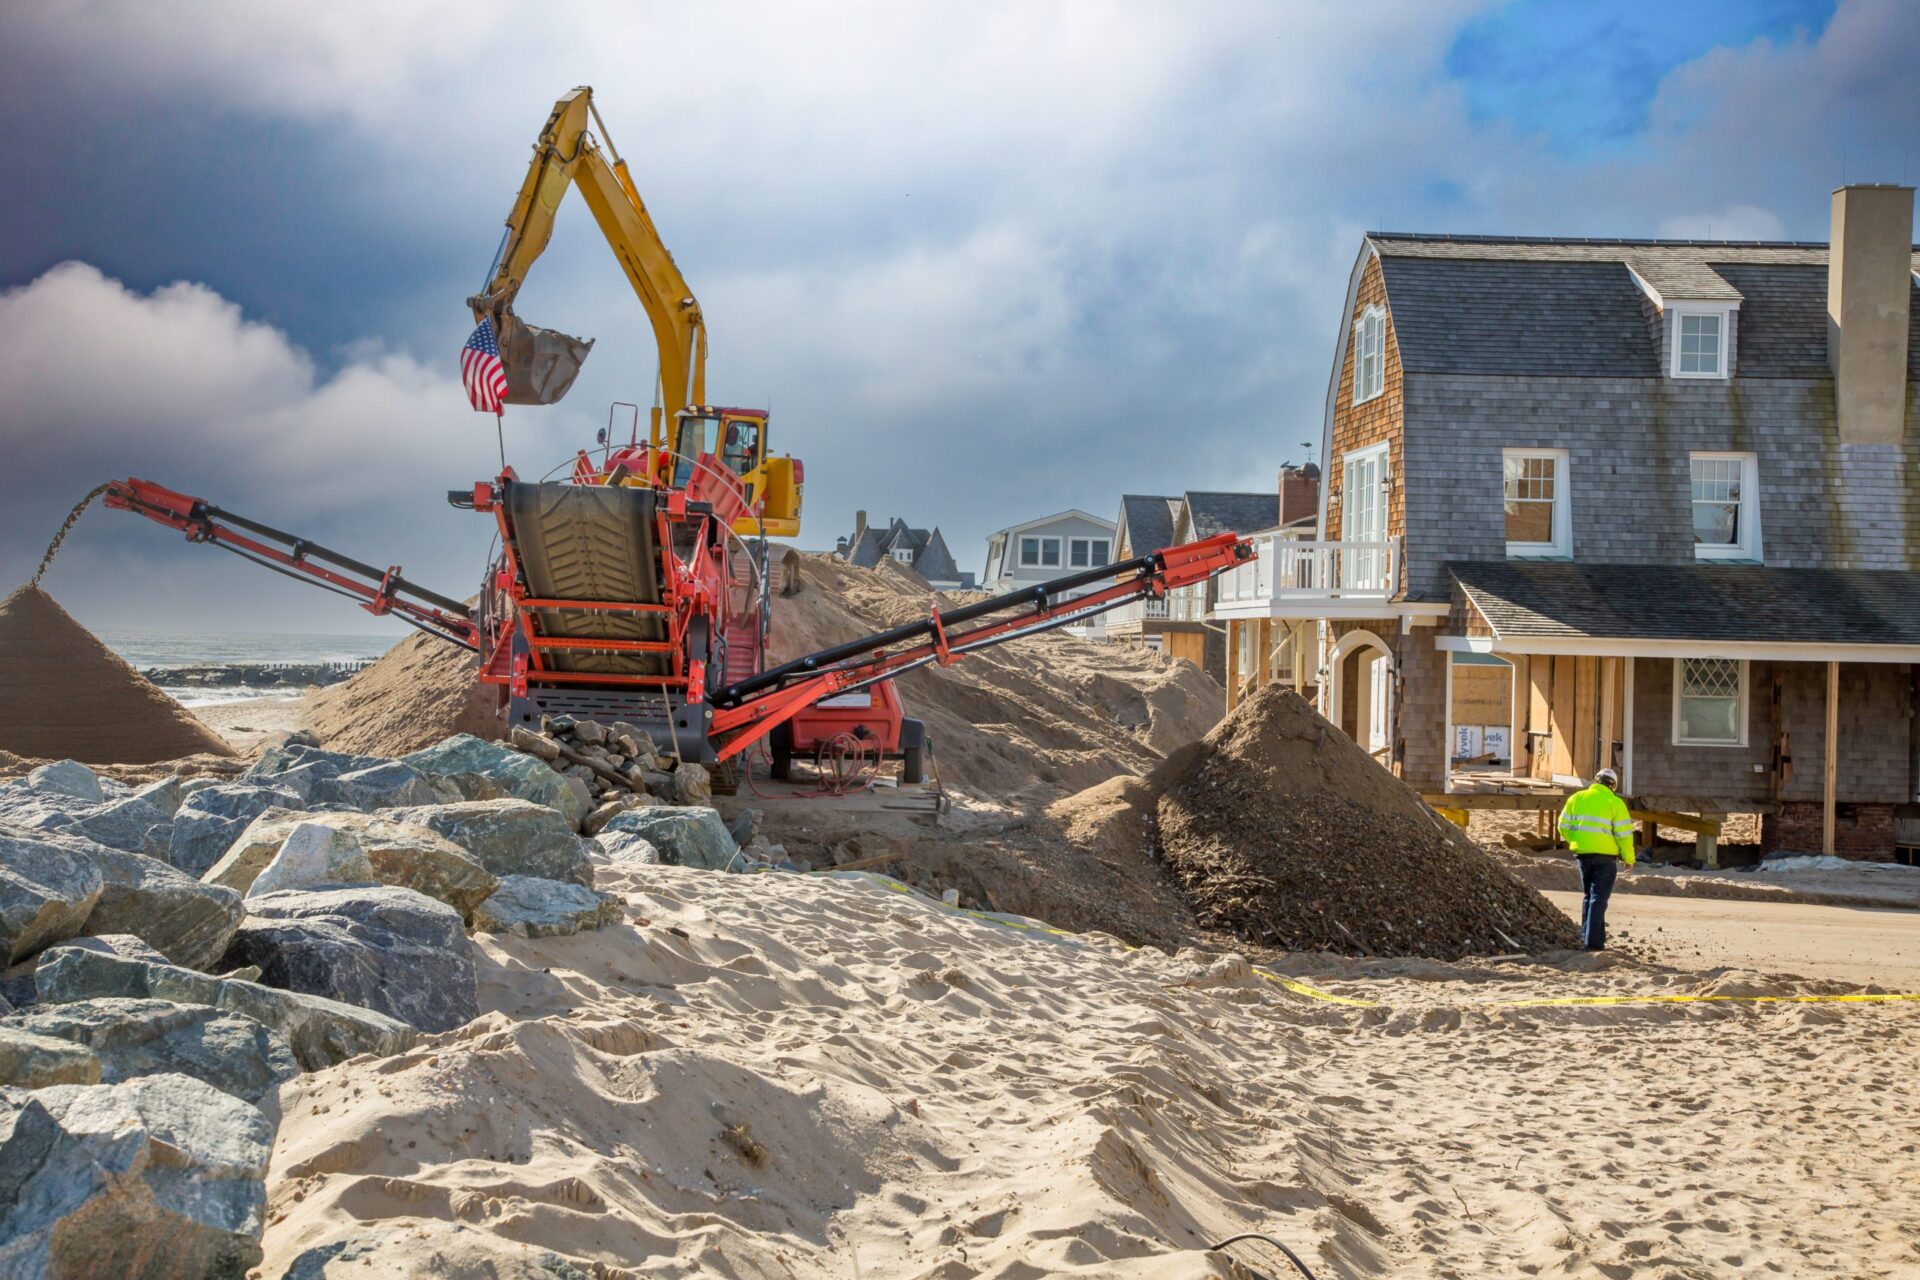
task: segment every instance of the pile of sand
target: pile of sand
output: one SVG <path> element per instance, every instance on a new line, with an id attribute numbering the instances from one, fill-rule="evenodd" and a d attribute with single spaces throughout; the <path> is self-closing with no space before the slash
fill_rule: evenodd
<path id="1" fill-rule="evenodd" d="M 330 749 L 373 755 L 396 756 L 430 746 L 454 734 L 467 733 L 491 739 L 502 735 L 498 687 L 480 683 L 475 654 L 421 632 L 402 641 L 378 660 L 344 682 L 317 690 L 306 698 L 306 723 Z"/>
<path id="2" fill-rule="evenodd" d="M 1293 692 L 1271 685 L 1238 707 L 1190 753 L 1182 753 L 1147 779 L 1116 780 L 1053 807 L 1052 816 L 1084 840 L 1138 838 L 1150 811 L 1161 851 L 1204 925 L 1227 930 L 1242 939 L 1287 950 L 1452 957 L 1520 951 L 1534 952 L 1578 945 L 1570 921 L 1536 892 L 1446 821 Z"/>
<path id="3" fill-rule="evenodd" d="M 1220 719 L 1225 697 L 1217 683 L 1189 663 L 1165 659 L 1142 646 L 1082 640 L 1056 630 L 968 655 L 951 667 L 930 666 L 908 673 L 898 683 L 908 714 L 927 722 L 942 780 L 1004 802 L 1045 802 L 1119 775 L 1149 772 L 1169 752 L 1198 738 Z M 931 611 L 982 597 L 937 594 L 909 570 L 887 561 L 874 570 L 853 568 L 826 556 L 801 556 L 802 591 L 776 600 L 770 660 L 774 664 L 884 628 L 923 618 Z"/>
<path id="4" fill-rule="evenodd" d="M 28 758 L 70 758 L 89 763 L 144 763 L 203 753 L 229 756 L 231 748 L 216 734 L 99 641 L 38 586 L 24 586 L 0 603 L 0 749 Z"/>
<path id="5" fill-rule="evenodd" d="M 1202 735 L 1223 713 L 1220 687 L 1191 664 L 1169 661 L 1141 647 L 1082 641 L 1056 631 L 977 653 L 948 668 L 926 667 L 900 679 L 908 714 L 926 721 L 941 780 L 1001 800 L 1053 799 L 1114 776 L 1148 771 L 1169 751 Z M 308 723 L 332 748 L 393 756 L 428 745 L 456 732 L 497 736 L 493 689 L 478 685 L 473 655 L 423 635 L 409 638 L 354 678 L 309 696 Z M 855 569 L 823 555 L 800 555 L 798 594 L 775 597 L 770 662 L 777 663 L 920 617 L 948 601 L 909 571 L 889 562 L 876 570 Z"/>

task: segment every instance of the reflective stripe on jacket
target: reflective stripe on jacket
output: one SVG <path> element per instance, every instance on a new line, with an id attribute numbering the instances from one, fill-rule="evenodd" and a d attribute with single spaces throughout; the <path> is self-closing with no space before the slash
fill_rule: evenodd
<path id="1" fill-rule="evenodd" d="M 1624 802 L 1603 784 L 1595 783 L 1568 798 L 1558 821 L 1558 831 L 1575 854 L 1595 854 L 1619 856 L 1630 866 L 1634 863 L 1633 829 L 1630 814 Z"/>

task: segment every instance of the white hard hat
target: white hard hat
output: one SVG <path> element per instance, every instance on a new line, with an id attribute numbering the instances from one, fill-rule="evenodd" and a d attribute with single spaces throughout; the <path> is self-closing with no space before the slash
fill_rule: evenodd
<path id="1" fill-rule="evenodd" d="M 1602 767 L 1595 775 L 1595 781 L 1606 785 L 1611 788 L 1617 788 L 1619 784 L 1619 777 L 1615 770 L 1610 767 Z"/>

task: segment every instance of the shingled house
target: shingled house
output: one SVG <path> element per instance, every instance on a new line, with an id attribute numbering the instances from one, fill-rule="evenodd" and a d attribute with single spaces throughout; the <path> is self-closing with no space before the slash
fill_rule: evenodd
<path id="1" fill-rule="evenodd" d="M 1280 507 L 1276 493 L 1189 491 L 1177 497 L 1124 495 L 1116 528 L 1116 560 L 1125 560 L 1167 547 L 1199 540 L 1224 532 L 1251 534 L 1274 527 Z M 1108 637 L 1147 644 L 1168 655 L 1188 659 L 1224 685 L 1227 679 L 1226 626 L 1209 618 L 1220 583 L 1215 579 L 1173 591 L 1165 599 L 1135 602 L 1109 613 Z"/>
<path id="2" fill-rule="evenodd" d="M 931 530 L 911 528 L 901 518 L 893 517 L 885 527 L 869 526 L 866 511 L 858 511 L 853 536 L 839 538 L 833 555 L 858 567 L 873 568 L 886 558 L 911 568 L 937 590 L 974 589 L 973 574 L 960 572 L 937 526 Z"/>
<path id="3" fill-rule="evenodd" d="M 1217 617 L 1312 620 L 1324 645 L 1319 694 L 1323 710 L 1442 807 L 1548 807 L 1602 764 L 1616 766 L 1638 812 L 1686 816 L 1709 835 L 1722 814 L 1761 812 L 1766 845 L 1883 855 L 1912 833 L 1920 753 L 1920 344 L 1911 188 L 1855 185 L 1833 193 L 1832 244 L 1558 240 L 1368 234 L 1350 276 L 1322 428 L 1328 468 L 1315 540 L 1263 540 L 1261 588 L 1221 602 Z M 1505 667 L 1508 713 L 1496 724 L 1457 726 L 1455 680 L 1468 665 Z"/>

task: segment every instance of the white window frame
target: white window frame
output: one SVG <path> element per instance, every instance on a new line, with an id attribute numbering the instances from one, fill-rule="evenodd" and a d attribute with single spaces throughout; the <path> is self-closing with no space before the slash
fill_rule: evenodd
<path id="1" fill-rule="evenodd" d="M 1674 658 L 1672 667 L 1671 730 L 1672 745 L 1679 746 L 1717 748 L 1744 748 L 1748 746 L 1751 693 L 1749 662 L 1745 659 L 1700 659 Z M 1737 716 L 1737 733 L 1734 739 L 1707 739 L 1683 737 L 1681 708 L 1684 679 L 1684 664 L 1689 661 L 1735 661 L 1738 669 Z"/>
<path id="2" fill-rule="evenodd" d="M 894 561 L 911 566 L 914 559 L 914 553 L 911 547 L 903 547 L 891 550 L 889 554 Z"/>
<path id="3" fill-rule="evenodd" d="M 1068 539 L 1066 567 L 1070 569 L 1100 567 L 1112 562 L 1112 540 L 1108 537 L 1073 537 Z M 1105 543 L 1107 547 L 1106 558 L 1097 565 L 1092 562 L 1092 547 L 1093 543 Z M 1085 549 L 1085 562 L 1076 565 L 1073 560 L 1074 552 Z"/>
<path id="4" fill-rule="evenodd" d="M 1670 320 L 1669 358 L 1668 363 L 1670 376 L 1677 379 L 1726 381 L 1730 376 L 1729 348 L 1734 308 L 1722 305 L 1680 304 L 1669 303 L 1667 310 Z M 1718 371 L 1710 372 L 1681 370 L 1682 336 L 1685 317 L 1711 316 L 1718 319 Z"/>
<path id="5" fill-rule="evenodd" d="M 1356 405 L 1368 402 L 1384 393 L 1385 373 L 1385 311 L 1374 303 L 1364 309 L 1353 325 L 1353 388 L 1352 403 Z M 1373 359 L 1371 379 L 1367 376 L 1369 367 L 1367 361 L 1369 353 Z"/>
<path id="6" fill-rule="evenodd" d="M 1345 543 L 1384 543 L 1390 540 L 1391 507 L 1390 442 L 1383 441 L 1351 450 L 1343 455 L 1340 482 L 1340 542 Z M 1386 585 L 1387 560 L 1384 552 L 1376 548 L 1355 551 L 1343 547 L 1340 557 L 1339 580 L 1342 587 L 1350 589 L 1375 589 Z M 1355 508 L 1353 472 L 1369 464 L 1377 464 L 1373 487 L 1372 501 L 1377 507 L 1379 529 L 1377 537 L 1357 538 L 1350 519 Z"/>
<path id="7" fill-rule="evenodd" d="M 1757 457 L 1754 453 L 1697 451 L 1688 454 L 1689 478 L 1688 530 L 1691 537 L 1692 523 L 1692 464 L 1696 461 L 1738 461 L 1741 465 L 1740 492 L 1739 542 L 1726 545 L 1694 544 L 1695 558 L 1701 560 L 1763 561 L 1763 552 Z"/>
<path id="8" fill-rule="evenodd" d="M 1552 500 L 1551 539 L 1546 542 L 1505 542 L 1507 557 L 1511 559 L 1571 559 L 1573 554 L 1570 471 L 1570 454 L 1566 449 L 1536 448 L 1506 448 L 1502 450 L 1500 475 L 1501 511 L 1504 537 L 1505 505 L 1505 479 L 1507 464 L 1510 460 L 1550 460 L 1554 462 L 1554 495 Z"/>
<path id="9" fill-rule="evenodd" d="M 1018 562 L 1019 568 L 1059 568 L 1061 564 L 1061 539 L 1057 536 L 1035 535 L 1020 535 Z M 1036 559 L 1030 563 L 1026 557 L 1026 545 L 1029 541 L 1036 544 Z M 1050 543 L 1054 559 L 1050 565 L 1046 558 Z"/>

